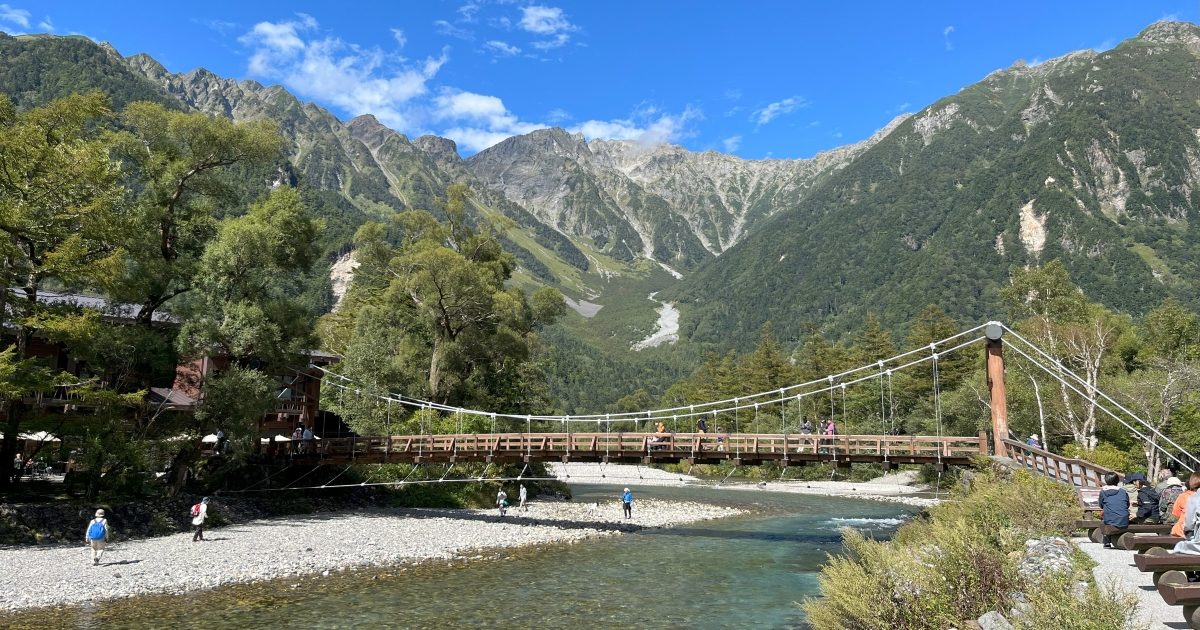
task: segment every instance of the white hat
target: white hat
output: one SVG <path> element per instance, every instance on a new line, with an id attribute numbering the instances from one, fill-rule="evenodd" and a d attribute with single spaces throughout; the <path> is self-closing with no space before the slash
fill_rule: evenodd
<path id="1" fill-rule="evenodd" d="M 105 513 L 106 512 L 102 509 L 98 509 L 95 514 L 95 517 L 104 517 Z"/>
<path id="2" fill-rule="evenodd" d="M 1031 434 L 1030 437 L 1030 439 L 1039 439 L 1038 435 L 1036 434 Z"/>
<path id="3" fill-rule="evenodd" d="M 625 487 L 624 490 L 624 492 L 628 492 L 630 491 L 628 487 Z"/>
<path id="4" fill-rule="evenodd" d="M 1167 485 L 1184 485 L 1182 481 L 1178 477 L 1174 476 L 1170 476 L 1166 481 Z"/>

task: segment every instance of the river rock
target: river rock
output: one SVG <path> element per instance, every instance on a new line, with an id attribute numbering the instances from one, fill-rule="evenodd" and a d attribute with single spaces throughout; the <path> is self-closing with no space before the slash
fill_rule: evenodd
<path id="1" fill-rule="evenodd" d="M 1023 556 L 1018 567 L 1018 572 L 1023 576 L 1031 580 L 1050 575 L 1071 572 L 1073 568 L 1071 557 L 1073 549 L 1072 544 L 1063 538 L 1055 537 L 1026 540 Z"/>

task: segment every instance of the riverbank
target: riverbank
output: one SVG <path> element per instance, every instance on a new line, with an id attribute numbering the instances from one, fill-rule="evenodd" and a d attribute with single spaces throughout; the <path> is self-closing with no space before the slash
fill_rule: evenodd
<path id="1" fill-rule="evenodd" d="M 633 519 L 624 520 L 618 503 L 533 502 L 526 513 L 512 510 L 503 519 L 493 510 L 396 509 L 317 514 L 258 520 L 211 530 L 207 542 L 193 543 L 189 533 L 110 544 L 100 566 L 91 566 L 89 550 L 82 545 L 0 549 L 0 610 L 7 611 L 82 603 L 154 593 L 180 593 L 289 576 L 324 574 L 358 567 L 403 565 L 434 561 L 486 557 L 490 552 L 523 546 L 573 542 L 648 528 L 659 528 L 736 515 L 740 510 L 691 502 L 648 499 L 635 501 Z"/>
<path id="2" fill-rule="evenodd" d="M 547 464 L 547 469 L 559 480 L 565 482 L 620 486 L 678 486 L 713 485 L 725 489 L 846 497 L 897 503 L 918 507 L 927 507 L 938 504 L 941 498 L 930 495 L 929 487 L 918 482 L 918 473 L 912 470 L 887 474 L 866 482 L 836 481 L 773 481 L 749 482 L 738 480 L 719 482 L 643 466 L 614 464 L 570 463 Z"/>

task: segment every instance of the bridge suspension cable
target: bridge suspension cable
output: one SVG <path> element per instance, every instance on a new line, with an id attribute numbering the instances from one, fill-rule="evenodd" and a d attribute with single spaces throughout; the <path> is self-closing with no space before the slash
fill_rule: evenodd
<path id="1" fill-rule="evenodd" d="M 1106 406 L 1099 403 L 1101 399 L 1113 405 L 1153 435 L 1174 447 L 1181 453 L 1192 461 L 1196 468 L 1200 469 L 1200 459 L 1185 449 L 1146 421 L 1066 367 L 1057 359 L 1007 326 L 1001 324 L 1005 330 L 1036 354 L 1046 359 L 1054 368 L 1048 366 L 1023 350 L 1018 344 L 1009 343 L 1009 347 L 1064 386 L 1068 388 L 1115 420 L 1139 438 L 1147 442 L 1152 441 L 1149 437 L 1131 425 Z M 1162 452 L 1182 466 L 1193 467 L 1163 448 Z M 1084 390 L 1093 391 L 1100 396 L 1086 393 Z M 1063 377 L 1063 373 L 1070 377 L 1070 381 Z"/>
<path id="2" fill-rule="evenodd" d="M 810 397 L 829 393 L 831 417 L 837 417 L 835 393 L 840 390 L 844 394 L 845 388 L 878 378 L 882 374 L 903 370 L 928 361 L 936 360 L 936 356 L 949 354 L 985 340 L 985 335 L 966 340 L 940 352 L 934 350 L 947 340 L 902 353 L 888 359 L 808 382 L 750 395 L 680 407 L 614 414 L 596 414 L 579 416 L 510 414 L 464 408 L 418 399 L 406 395 L 372 393 L 369 387 L 317 365 L 310 366 L 338 379 L 343 383 L 327 381 L 332 387 L 415 408 L 440 410 L 446 412 L 493 419 L 493 433 L 496 419 L 549 421 L 565 423 L 603 423 L 609 430 L 613 421 L 629 422 L 688 419 L 734 413 L 742 409 L 749 409 L 763 402 L 771 403 Z M 920 352 L 931 352 L 892 368 L 880 370 L 879 366 Z M 838 378 L 872 368 L 877 370 L 853 379 L 843 381 Z M 824 387 L 796 393 L 787 392 L 826 382 Z M 953 340 L 982 327 L 977 327 L 946 339 Z M 729 406 L 713 409 L 703 409 L 720 403 Z M 774 397 L 765 401 L 753 400 L 766 396 Z"/>

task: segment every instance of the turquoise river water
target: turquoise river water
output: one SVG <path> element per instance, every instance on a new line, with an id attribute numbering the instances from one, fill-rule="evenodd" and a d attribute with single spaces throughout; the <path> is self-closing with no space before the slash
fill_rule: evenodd
<path id="1" fill-rule="evenodd" d="M 378 568 L 307 579 L 285 579 L 183 596 L 154 596 L 21 616 L 22 625 L 76 628 L 464 628 L 582 628 L 590 626 L 620 628 L 804 628 L 804 619 L 797 602 L 817 593 L 817 573 L 827 554 L 841 550 L 839 528 L 853 525 L 876 537 L 887 537 L 911 508 L 868 501 L 753 491 L 666 487 L 640 489 L 639 497 L 675 498 L 751 508 L 751 515 L 623 535 L 565 545 L 507 551 L 481 559 L 431 564 L 392 570 Z M 612 488 L 574 487 L 576 501 L 612 500 Z"/>

